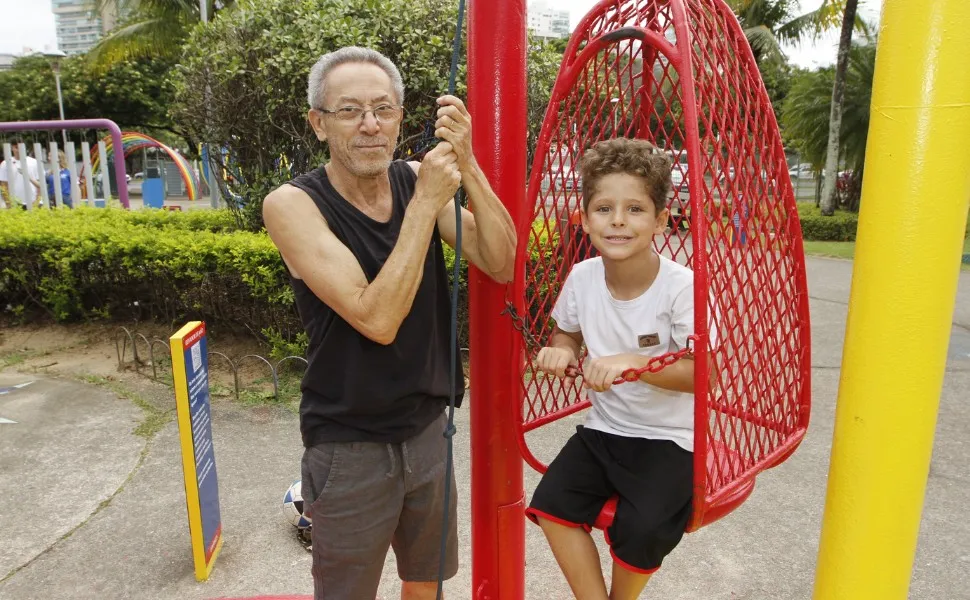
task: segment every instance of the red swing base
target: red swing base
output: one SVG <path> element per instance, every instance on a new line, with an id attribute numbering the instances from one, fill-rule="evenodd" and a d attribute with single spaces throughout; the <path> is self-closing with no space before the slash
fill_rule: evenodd
<path id="1" fill-rule="evenodd" d="M 751 476 L 749 480 L 736 487 L 717 501 L 706 508 L 701 523 L 688 525 L 687 532 L 692 532 L 712 523 L 729 514 L 746 501 L 753 492 L 755 485 L 755 478 Z M 604 504 L 594 524 L 595 529 L 604 530 L 613 524 L 618 498 L 614 496 Z M 717 442 L 715 454 L 722 463 L 721 467 L 726 469 L 732 460 L 738 459 L 737 453 Z M 714 459 L 709 455 L 709 462 Z"/>

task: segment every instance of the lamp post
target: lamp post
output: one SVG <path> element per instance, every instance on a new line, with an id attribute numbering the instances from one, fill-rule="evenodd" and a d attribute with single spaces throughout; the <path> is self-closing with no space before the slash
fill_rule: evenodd
<path id="1" fill-rule="evenodd" d="M 57 50 L 45 51 L 43 54 L 44 57 L 50 59 L 53 72 L 54 72 L 56 85 L 60 118 L 61 122 L 65 120 L 62 93 L 59 74 L 60 68 L 60 61 L 67 56 L 63 51 Z M 66 134 L 66 130 L 62 129 L 62 140 L 65 146 L 67 142 Z"/>
<path id="2" fill-rule="evenodd" d="M 221 197 L 215 172 L 215 167 L 216 163 L 213 159 L 212 154 L 213 151 L 218 151 L 218 146 L 203 142 L 203 155 L 208 163 L 208 184 L 210 192 L 210 207 L 219 209 Z M 208 0 L 200 0 L 199 3 L 201 23 L 205 24 L 209 22 Z M 207 82 L 204 99 L 205 98 L 206 111 L 209 107 L 210 88 Z M 218 9 L 221 5 L 217 1 L 212 8 Z"/>

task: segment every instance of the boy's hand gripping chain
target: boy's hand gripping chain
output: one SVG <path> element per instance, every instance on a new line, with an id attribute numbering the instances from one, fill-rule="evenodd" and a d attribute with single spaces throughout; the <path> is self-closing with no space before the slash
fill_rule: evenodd
<path id="1" fill-rule="evenodd" d="M 694 352 L 693 346 L 696 339 L 693 335 L 688 337 L 688 342 L 686 347 L 678 351 L 651 358 L 649 362 L 643 367 L 635 369 L 627 369 L 616 379 L 612 382 L 615 385 L 627 382 L 634 382 L 639 380 L 642 374 L 647 372 L 656 373 L 686 357 L 692 357 Z M 566 368 L 566 377 L 577 377 L 582 375 L 582 367 L 570 367 Z"/>

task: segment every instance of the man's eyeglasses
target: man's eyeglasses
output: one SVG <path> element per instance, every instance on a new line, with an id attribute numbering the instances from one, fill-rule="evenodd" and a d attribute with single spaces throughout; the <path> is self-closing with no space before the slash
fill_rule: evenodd
<path id="1" fill-rule="evenodd" d="M 317 109 L 322 113 L 335 115 L 336 119 L 343 122 L 359 122 L 367 112 L 372 112 L 375 118 L 382 123 L 393 123 L 400 119 L 403 113 L 403 107 L 387 104 L 383 104 L 371 109 L 355 106 L 347 106 L 338 108 L 334 110 Z"/>

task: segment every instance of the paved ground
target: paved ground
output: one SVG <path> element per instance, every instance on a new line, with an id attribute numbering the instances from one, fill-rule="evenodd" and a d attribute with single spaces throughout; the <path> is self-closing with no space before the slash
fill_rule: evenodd
<path id="1" fill-rule="evenodd" d="M 181 196 L 169 196 L 164 201 L 164 207 L 177 207 L 177 209 L 183 211 L 212 209 L 209 197 L 200 197 L 193 201 L 187 197 Z M 130 195 L 129 200 L 130 209 L 144 209 L 144 202 L 141 195 Z"/>
<path id="2" fill-rule="evenodd" d="M 279 502 L 285 489 L 299 474 L 300 451 L 296 415 L 279 407 L 246 408 L 217 399 L 212 412 L 226 545 L 209 582 L 196 583 L 192 572 L 176 423 L 166 422 L 150 437 L 135 436 L 137 425 L 172 408 L 169 389 L 142 378 L 136 388 L 153 409 L 147 411 L 99 386 L 80 382 L 55 368 L 38 375 L 29 361 L 0 372 L 0 389 L 30 381 L 31 385 L 0 395 L 0 420 L 0 443 L 0 599 L 110 598 L 197 599 L 264 594 L 310 594 L 309 557 L 280 518 Z M 791 460 L 760 478 L 752 498 L 731 516 L 688 537 L 650 584 L 644 597 L 677 600 L 801 600 L 810 598 L 822 514 L 852 263 L 813 258 L 808 262 L 813 330 L 813 416 L 809 436 Z M 911 598 L 923 600 L 970 599 L 970 522 L 964 513 L 970 505 L 970 362 L 970 273 L 962 274 L 918 551 L 912 579 Z M 569 598 L 568 590 L 539 531 L 527 526 L 527 598 L 540 600 Z M 457 459 L 461 514 L 469 514 L 468 410 L 458 411 Z M 449 599 L 470 598 L 470 533 L 462 522 L 462 571 L 445 586 Z M 536 442 L 552 449 L 564 439 L 572 424 L 564 423 L 557 429 L 542 429 Z M 391 555 L 380 592 L 381 598 L 398 598 L 399 590 Z M 527 468 L 526 490 L 530 496 L 538 477 Z"/>

